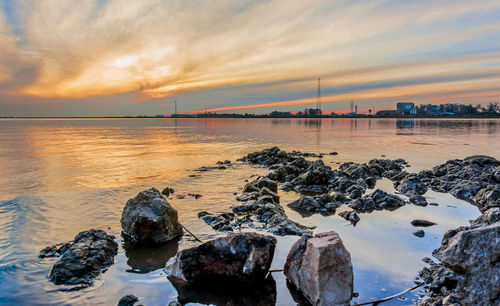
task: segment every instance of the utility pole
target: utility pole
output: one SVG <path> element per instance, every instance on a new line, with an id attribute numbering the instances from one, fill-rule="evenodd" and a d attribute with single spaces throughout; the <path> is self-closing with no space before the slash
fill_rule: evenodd
<path id="1" fill-rule="evenodd" d="M 320 78 L 318 78 L 317 93 L 317 99 L 316 112 L 318 117 L 322 116 L 321 115 L 321 93 Z"/>

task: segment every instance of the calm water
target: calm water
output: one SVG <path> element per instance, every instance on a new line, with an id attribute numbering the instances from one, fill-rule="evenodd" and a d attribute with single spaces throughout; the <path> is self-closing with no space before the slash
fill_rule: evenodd
<path id="1" fill-rule="evenodd" d="M 127 200 L 146 188 L 171 186 L 179 193 L 198 193 L 204 195 L 199 200 L 189 197 L 169 201 L 179 212 L 180 221 L 203 239 L 213 238 L 218 234 L 196 218 L 200 210 L 215 212 L 227 211 L 235 201 L 233 193 L 239 191 L 251 175 L 268 173 L 266 169 L 237 163 L 229 169 L 198 173 L 192 170 L 202 166 L 212 166 L 219 160 L 235 160 L 251 152 L 278 145 L 281 149 L 320 153 L 339 152 L 337 156 L 325 156 L 324 161 L 334 168 L 346 161 L 364 162 L 384 155 L 388 158 L 405 158 L 411 165 L 410 172 L 428 168 L 453 158 L 461 158 L 474 154 L 485 154 L 500 159 L 500 120 L 454 120 L 326 119 L 320 120 L 286 119 L 69 119 L 24 120 L 0 119 L 0 246 L 0 304 L 115 304 L 125 293 L 140 296 L 144 305 L 164 305 L 177 298 L 178 293 L 168 281 L 161 268 L 176 251 L 194 244 L 187 236 L 179 242 L 155 249 L 136 250 L 121 245 L 115 264 L 97 280 L 94 286 L 80 291 L 69 291 L 48 281 L 47 276 L 54 260 L 38 260 L 38 251 L 48 245 L 71 240 L 78 232 L 92 228 L 104 229 L 119 237 L 121 212 Z M 460 226 L 479 215 L 479 211 L 473 206 L 450 196 L 429 191 L 426 195 L 430 202 L 438 202 L 439 206 L 417 207 L 410 204 L 392 212 L 377 212 L 361 215 L 361 220 L 355 228 L 336 215 L 327 217 L 316 215 L 305 218 L 285 207 L 290 218 L 303 224 L 318 226 L 316 232 L 334 230 L 339 233 L 352 257 L 355 275 L 355 291 L 361 295 L 355 301 L 360 302 L 391 295 L 411 286 L 418 270 L 425 265 L 420 261 L 439 245 L 442 235 L 446 230 Z M 281 273 L 274 273 L 277 306 L 294 304 Z M 291 245 L 298 236 L 280 237 L 272 268 L 281 268 Z M 417 217 L 436 221 L 439 225 L 427 229 L 425 238 L 416 238 L 409 222 Z M 209 292 L 202 296 L 195 294 L 193 300 L 203 303 L 228 301 L 218 293 Z M 397 298 L 388 304 L 410 304 L 417 293 L 405 294 L 406 301 Z M 298 198 L 297 193 L 281 193 L 283 205 Z M 376 187 L 393 192 L 392 183 L 382 179 Z"/>

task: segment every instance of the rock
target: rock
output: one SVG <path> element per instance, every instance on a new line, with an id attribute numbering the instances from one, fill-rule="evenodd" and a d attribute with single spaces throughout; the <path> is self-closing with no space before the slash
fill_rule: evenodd
<path id="1" fill-rule="evenodd" d="M 175 192 L 173 188 L 167 187 L 163 189 L 161 193 L 167 197 L 174 193 Z"/>
<path id="2" fill-rule="evenodd" d="M 291 208 L 298 211 L 313 212 L 332 212 L 341 205 L 328 194 L 322 194 L 324 195 L 311 197 L 312 196 L 302 196 L 300 199 L 287 205 Z"/>
<path id="3" fill-rule="evenodd" d="M 456 292 L 462 296 L 460 303 L 466 305 L 498 305 L 500 302 L 500 288 L 498 285 L 500 282 L 500 222 L 494 221 L 496 213 L 493 211 L 489 213 L 489 217 L 480 217 L 476 219 L 472 227 L 456 229 L 446 234 L 439 248 L 433 252 L 434 257 L 440 260 L 443 266 L 462 276 L 459 280 L 457 285 Z M 489 225 L 488 222 L 494 222 Z"/>
<path id="4" fill-rule="evenodd" d="M 255 192 L 257 193 L 261 190 L 252 183 L 247 183 L 244 187 L 242 193 L 250 193 Z"/>
<path id="5" fill-rule="evenodd" d="M 155 244 L 164 243 L 177 237 L 183 234 L 183 230 L 181 225 L 178 221 L 178 215 L 176 210 L 171 207 L 163 195 L 156 189 L 156 188 L 152 188 L 141 192 L 134 198 L 128 200 L 122 214 L 121 223 L 124 236 L 132 242 L 137 243 Z"/>
<path id="6" fill-rule="evenodd" d="M 350 222 L 355 226 L 360 220 L 359 216 L 358 215 L 355 211 L 344 211 L 338 214 L 338 215 L 343 218 Z"/>
<path id="7" fill-rule="evenodd" d="M 139 302 L 139 298 L 133 295 L 126 295 L 121 298 L 118 303 L 118 306 L 133 306 L 138 300 Z"/>
<path id="8" fill-rule="evenodd" d="M 431 226 L 436 225 L 436 223 L 429 221 L 420 219 L 416 219 L 416 220 L 411 221 L 411 224 L 416 227 L 427 227 Z"/>
<path id="9" fill-rule="evenodd" d="M 376 178 L 374 177 L 367 177 L 365 181 L 367 185 L 368 188 L 373 189 L 376 185 Z"/>
<path id="10" fill-rule="evenodd" d="M 275 203 L 279 203 L 280 199 L 279 195 L 278 195 L 266 187 L 264 187 L 260 190 L 259 195 L 259 197 L 266 196 L 271 196 Z"/>
<path id="11" fill-rule="evenodd" d="M 496 207 L 500 207 L 500 186 L 490 185 L 489 186 L 478 191 L 476 195 L 474 196 L 474 200 L 478 205 L 481 209 L 483 211 L 490 209 L 488 208 Z"/>
<path id="12" fill-rule="evenodd" d="M 500 183 L 500 167 L 497 167 L 493 174 L 492 173 L 493 178 L 496 182 Z"/>
<path id="13" fill-rule="evenodd" d="M 424 194 L 427 190 L 427 186 L 416 176 L 412 175 L 405 178 L 399 182 L 396 182 L 395 185 L 396 189 L 404 194 L 409 195 L 420 195 Z"/>
<path id="14" fill-rule="evenodd" d="M 500 162 L 494 158 L 489 156 L 478 155 L 474 155 L 474 156 L 465 157 L 464 162 L 472 164 L 487 165 L 491 164 L 492 165 L 500 165 Z"/>
<path id="15" fill-rule="evenodd" d="M 263 177 L 265 178 L 261 178 L 251 183 L 255 186 L 260 189 L 264 188 L 265 187 L 272 191 L 273 192 L 277 192 L 278 188 L 278 183 L 268 178 Z"/>
<path id="16" fill-rule="evenodd" d="M 329 155 L 338 155 L 338 152 L 330 152 Z"/>
<path id="17" fill-rule="evenodd" d="M 62 243 L 47 247 L 40 251 L 39 256 L 39 258 L 43 258 L 60 257 L 64 252 L 68 250 L 71 245 L 71 241 L 67 243 Z"/>
<path id="18" fill-rule="evenodd" d="M 64 251 L 59 259 L 54 265 L 49 275 L 49 279 L 56 284 L 79 285 L 91 285 L 94 279 L 104 270 L 114 263 L 114 257 L 117 253 L 118 245 L 114 240 L 115 236 L 108 235 L 105 231 L 92 229 L 78 234 L 67 250 Z"/>
<path id="19" fill-rule="evenodd" d="M 188 193 L 187 195 L 196 198 L 194 199 L 198 199 L 202 197 L 202 195 L 200 194 Z"/>
<path id="20" fill-rule="evenodd" d="M 393 210 L 406 204 L 404 200 L 398 196 L 389 194 L 379 189 L 378 189 L 373 192 L 373 193 L 369 195 L 373 200 L 375 202 L 377 207 L 381 209 Z"/>
<path id="21" fill-rule="evenodd" d="M 266 236 L 255 233 L 237 233 L 212 240 L 195 247 L 183 250 L 177 253 L 177 255 L 169 260 L 165 269 L 167 276 L 190 284 L 207 283 L 220 281 L 227 282 L 236 282 L 255 283 L 264 280 L 267 274 L 272 261 L 277 239 L 271 236 Z"/>
<path id="22" fill-rule="evenodd" d="M 413 235 L 414 235 L 421 238 L 425 236 L 425 232 L 422 230 L 418 230 L 414 232 L 413 231 Z"/>
<path id="23" fill-rule="evenodd" d="M 428 205 L 426 198 L 420 195 L 411 195 L 409 199 L 411 203 L 412 203 L 418 206 L 424 206 L 424 207 Z"/>
<path id="24" fill-rule="evenodd" d="M 353 274 L 350 254 L 345 248 L 337 232 L 331 232 L 321 233 L 314 236 L 306 235 L 302 236 L 292 247 L 289 253 L 285 264 L 284 273 L 288 280 L 299 290 L 315 305 L 348 305 L 353 295 Z"/>

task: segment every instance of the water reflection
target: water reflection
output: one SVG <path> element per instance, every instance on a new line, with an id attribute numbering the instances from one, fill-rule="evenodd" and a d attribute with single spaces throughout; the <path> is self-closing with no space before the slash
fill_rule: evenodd
<path id="1" fill-rule="evenodd" d="M 128 272 L 139 273 L 148 273 L 152 271 L 164 268 L 167 261 L 177 253 L 179 241 L 181 239 L 176 239 L 165 244 L 160 246 L 138 246 L 125 242 L 123 245 L 127 259 L 128 257 L 127 263 L 131 268 Z"/>
<path id="2" fill-rule="evenodd" d="M 244 284 L 233 284 L 217 282 L 213 284 L 205 284 L 202 286 L 187 285 L 172 279 L 170 280 L 178 292 L 178 300 L 181 304 L 194 303 L 199 303 L 209 305 L 276 305 L 277 292 L 276 291 L 276 282 L 270 274 L 262 283 L 255 286 Z"/>
<path id="3" fill-rule="evenodd" d="M 248 166 L 234 161 L 247 154 L 273 145 L 288 151 L 295 150 L 318 153 L 339 152 L 336 156 L 325 155 L 323 161 L 334 168 L 340 163 L 350 161 L 363 163 L 383 155 L 387 158 L 405 158 L 411 165 L 408 171 L 427 169 L 447 160 L 477 154 L 490 155 L 500 160 L 500 120 L 454 119 L 415 119 L 410 123 L 393 119 L 203 119 L 101 119 L 69 120 L 0 120 L 0 167 L 3 171 L 0 177 L 0 292 L 0 300 L 18 304 L 29 303 L 35 300 L 47 304 L 114 304 L 126 291 L 145 298 L 144 303 L 153 305 L 176 298 L 176 291 L 160 272 L 168 258 L 175 253 L 176 245 L 144 250 L 133 249 L 126 245 L 116 258 L 117 262 L 102 276 L 104 285 L 71 295 L 57 291 L 46 279 L 50 267 L 47 263 L 32 265 L 39 250 L 46 246 L 70 240 L 80 231 L 95 228 L 106 229 L 118 237 L 120 233 L 120 215 L 125 203 L 143 189 L 170 186 L 180 193 L 201 193 L 203 198 L 169 199 L 170 204 L 179 211 L 179 220 L 203 240 L 213 238 L 217 233 L 197 218 L 197 212 L 204 210 L 214 213 L 228 211 L 235 201 L 233 192 L 239 192 L 251 175 L 265 175 L 268 169 Z M 391 283 L 390 292 L 402 291 L 422 266 L 421 259 L 439 245 L 440 238 L 446 230 L 466 224 L 478 214 L 478 209 L 466 203 L 457 204 L 457 199 L 427 192 L 441 206 L 421 208 L 409 205 L 395 211 L 360 215 L 361 219 L 355 229 L 337 214 L 328 217 L 320 215 L 302 216 L 285 205 L 298 199 L 298 194 L 280 192 L 281 202 L 290 218 L 305 225 L 318 226 L 316 232 L 334 230 L 338 232 L 352 256 L 355 271 L 355 287 L 363 301 L 372 296 L 384 295 L 373 285 L 371 275 L 378 275 L 380 282 Z M 438 219 L 438 226 L 427 230 L 424 238 L 413 237 L 410 222 L 413 218 Z M 229 159 L 235 164 L 226 170 L 207 171 L 194 178 L 190 177 L 192 169 L 214 165 L 220 159 Z M 278 244 L 285 245 L 273 262 L 274 268 L 281 268 L 296 237 L 279 237 Z M 292 301 L 284 282 L 275 275 L 279 285 L 274 290 L 277 304 Z M 183 238 L 178 249 L 193 245 Z M 186 300 L 201 300 L 186 293 Z M 229 297 L 220 302 L 241 300 Z M 411 131 L 411 136 L 397 133 Z M 389 181 L 384 188 L 393 188 Z"/>

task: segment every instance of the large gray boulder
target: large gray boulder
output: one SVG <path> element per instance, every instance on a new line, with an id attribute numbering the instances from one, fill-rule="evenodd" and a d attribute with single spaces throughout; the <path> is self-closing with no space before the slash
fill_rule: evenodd
<path id="1" fill-rule="evenodd" d="M 268 273 L 274 254 L 276 243 L 276 237 L 247 232 L 249 233 L 236 233 L 209 241 L 198 246 L 183 250 L 179 252 L 167 262 L 165 270 L 167 276 L 177 282 L 181 281 L 188 284 L 198 284 L 218 282 L 222 282 L 231 283 L 231 282 L 256 283 L 263 281 Z"/>
<path id="2" fill-rule="evenodd" d="M 114 256 L 117 254 L 118 244 L 114 241 L 115 237 L 101 230 L 93 229 L 79 233 L 64 251 L 62 251 L 61 256 L 54 265 L 49 275 L 50 280 L 56 284 L 77 285 L 91 285 L 96 277 L 100 275 L 102 271 L 106 269 L 114 263 Z"/>
<path id="3" fill-rule="evenodd" d="M 289 281 L 314 305 L 349 305 L 353 292 L 353 273 L 350 254 L 346 249 L 337 233 L 333 231 L 317 234 L 314 236 L 306 235 L 302 236 L 292 247 L 288 255 L 284 270 L 284 273 Z"/>
<path id="4" fill-rule="evenodd" d="M 125 237 L 133 243 L 156 244 L 164 243 L 177 237 L 183 234 L 183 230 L 181 225 L 178 221 L 178 215 L 176 210 L 170 206 L 165 197 L 155 187 L 141 192 L 134 198 L 128 200 L 122 214 L 121 220 L 122 230 Z"/>

